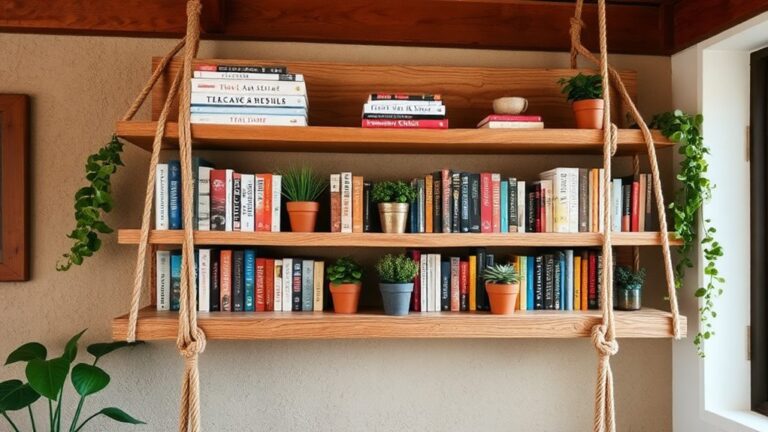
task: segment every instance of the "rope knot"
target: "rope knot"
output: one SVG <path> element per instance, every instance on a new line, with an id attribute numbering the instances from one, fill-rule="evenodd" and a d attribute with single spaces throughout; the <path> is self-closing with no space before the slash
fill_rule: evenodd
<path id="1" fill-rule="evenodd" d="M 603 324 L 597 324 L 592 328 L 591 339 L 597 351 L 604 356 L 612 356 L 617 354 L 619 349 L 618 343 L 614 340 L 607 340 L 606 337 L 607 327 Z"/>
<path id="2" fill-rule="evenodd" d="M 570 20 L 570 32 L 572 36 L 580 36 L 581 30 L 586 27 L 586 25 L 582 19 L 575 17 L 571 17 Z"/>
<path id="3" fill-rule="evenodd" d="M 189 341 L 184 342 L 178 345 L 179 353 L 186 359 L 190 359 L 201 353 L 205 351 L 206 345 L 206 338 L 204 332 L 200 328 L 196 328 L 194 332 L 193 338 Z"/>

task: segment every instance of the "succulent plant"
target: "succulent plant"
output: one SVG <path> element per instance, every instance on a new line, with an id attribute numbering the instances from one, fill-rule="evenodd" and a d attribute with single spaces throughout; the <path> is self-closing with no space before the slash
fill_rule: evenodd
<path id="1" fill-rule="evenodd" d="M 486 268 L 483 273 L 483 277 L 485 281 L 500 284 L 513 284 L 519 282 L 519 275 L 515 266 L 511 264 L 496 264 Z"/>

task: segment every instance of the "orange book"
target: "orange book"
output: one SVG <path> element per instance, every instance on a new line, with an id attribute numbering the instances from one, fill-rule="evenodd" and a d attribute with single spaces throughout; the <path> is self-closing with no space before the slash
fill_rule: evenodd
<path id="1" fill-rule="evenodd" d="M 581 296 L 580 305 L 580 310 L 588 310 L 588 275 L 589 273 L 588 268 L 588 264 L 587 253 L 583 251 L 581 259 L 581 287 L 580 292 Z"/>
<path id="2" fill-rule="evenodd" d="M 476 275 L 477 257 L 473 255 L 474 256 L 469 256 L 469 311 L 476 311 L 476 285 L 477 279 Z"/>
<path id="3" fill-rule="evenodd" d="M 352 232 L 355 233 L 363 233 L 363 187 L 364 180 L 362 176 L 353 176 L 352 183 Z"/>
<path id="4" fill-rule="evenodd" d="M 264 231 L 264 202 L 265 198 L 264 195 L 265 179 L 264 174 L 255 174 L 254 197 L 255 195 L 254 203 L 254 227 L 256 232 Z"/>
<path id="5" fill-rule="evenodd" d="M 258 231 L 264 231 L 268 232 L 271 231 L 272 221 L 272 174 L 263 174 L 264 182 L 264 202 L 262 211 L 263 213 L 259 220 L 263 221 L 263 225 L 259 227 Z"/>
<path id="6" fill-rule="evenodd" d="M 573 257 L 573 269 L 574 273 L 573 280 L 573 310 L 580 310 L 581 298 L 581 258 L 578 254 Z"/>
<path id="7" fill-rule="evenodd" d="M 330 174 L 330 189 L 331 213 L 330 217 L 331 223 L 331 232 L 341 232 L 341 209 L 340 174 Z"/>
<path id="8" fill-rule="evenodd" d="M 433 193 L 432 193 L 434 185 L 432 175 L 427 175 L 425 178 L 425 221 L 425 233 L 433 233 Z"/>
<path id="9" fill-rule="evenodd" d="M 232 286 L 231 282 L 232 264 L 232 250 L 222 250 L 220 253 L 220 307 L 221 311 L 226 312 L 232 311 L 231 298 L 232 300 L 231 293 Z"/>

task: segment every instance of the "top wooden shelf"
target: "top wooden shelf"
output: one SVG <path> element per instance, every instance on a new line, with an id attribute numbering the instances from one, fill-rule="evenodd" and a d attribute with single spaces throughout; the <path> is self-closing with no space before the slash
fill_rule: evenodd
<path id="1" fill-rule="evenodd" d="M 288 127 L 213 125 L 192 125 L 192 132 L 195 148 L 209 150 L 266 151 L 334 153 L 481 154 L 601 154 L 603 150 L 602 131 L 573 129 L 515 130 L 463 129 L 431 130 L 387 129 L 368 129 L 357 127 Z M 143 121 L 130 121 L 117 123 L 118 136 L 146 150 L 151 150 L 157 122 Z M 646 146 L 639 130 L 621 129 L 619 133 L 618 154 L 630 154 L 645 152 Z M 168 122 L 163 143 L 164 150 L 178 147 L 178 124 Z M 665 148 L 674 145 L 657 131 L 653 131 L 656 148 Z"/>

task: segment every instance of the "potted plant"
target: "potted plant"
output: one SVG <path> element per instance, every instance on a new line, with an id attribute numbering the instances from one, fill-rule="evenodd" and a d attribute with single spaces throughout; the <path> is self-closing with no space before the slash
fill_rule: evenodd
<path id="1" fill-rule="evenodd" d="M 619 310 L 632 311 L 641 309 L 641 295 L 647 271 L 643 268 L 635 272 L 630 267 L 620 266 L 616 266 L 614 273 L 615 296 L 616 300 L 615 308 Z"/>
<path id="2" fill-rule="evenodd" d="M 416 192 L 414 188 L 406 182 L 400 181 L 383 181 L 375 184 L 372 191 L 372 198 L 378 205 L 380 216 L 382 231 L 386 233 L 404 233 L 408 216 L 409 204 L 415 200 L 416 196 Z"/>
<path id="3" fill-rule="evenodd" d="M 514 313 L 519 292 L 519 275 L 517 270 L 514 265 L 508 264 L 496 264 L 486 268 L 483 273 L 487 293 L 489 297 L 492 314 L 510 314 Z"/>
<path id="4" fill-rule="evenodd" d="M 602 129 L 603 125 L 604 105 L 602 79 L 601 75 L 584 75 L 580 73 L 570 78 L 561 78 L 558 82 L 562 88 L 562 93 L 567 95 L 567 99 L 572 102 L 572 108 L 574 112 L 576 123 L 576 127 L 580 129 Z"/>
<path id="5" fill-rule="evenodd" d="M 363 271 L 362 267 L 349 257 L 343 257 L 338 259 L 335 263 L 328 267 L 327 273 L 330 283 L 329 287 L 333 299 L 334 311 L 341 314 L 352 314 L 357 312 L 358 303 L 361 290 L 361 282 Z"/>
<path id="6" fill-rule="evenodd" d="M 402 254 L 398 255 L 387 254 L 378 261 L 376 267 L 380 280 L 379 287 L 382 295 L 385 314 L 398 316 L 407 315 L 409 311 L 411 295 L 414 287 L 413 281 L 418 271 L 418 264 L 410 258 Z"/>
<path id="7" fill-rule="evenodd" d="M 291 168 L 281 172 L 282 178 L 282 194 L 287 200 L 286 207 L 289 217 L 292 232 L 314 232 L 319 208 L 319 204 L 317 200 L 327 187 L 327 183 L 317 175 L 308 167 L 303 167 L 299 168 Z"/>

